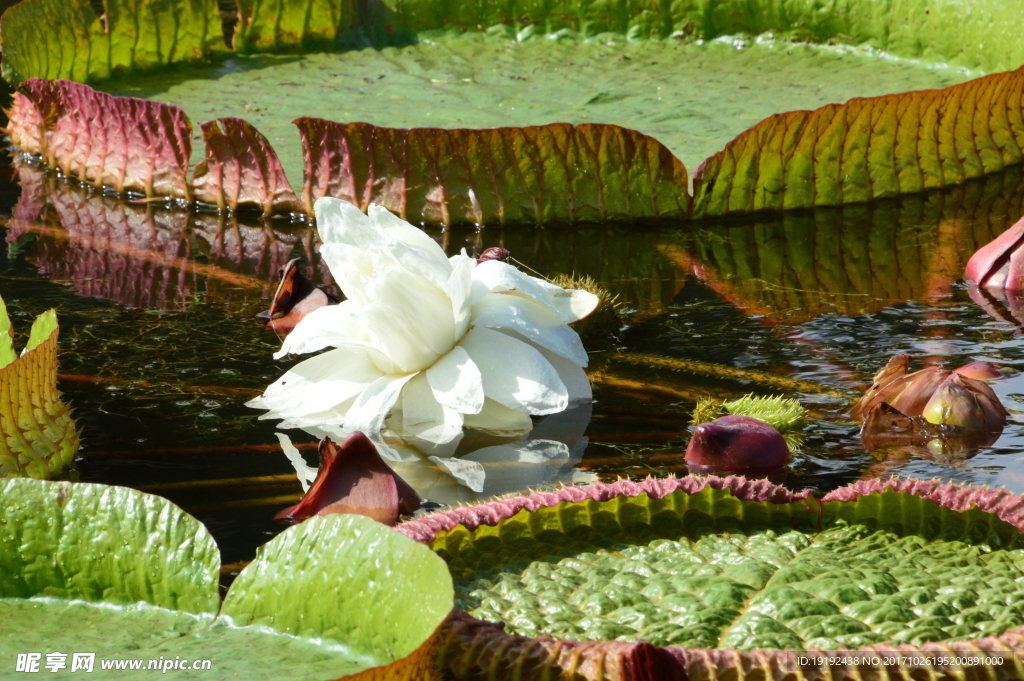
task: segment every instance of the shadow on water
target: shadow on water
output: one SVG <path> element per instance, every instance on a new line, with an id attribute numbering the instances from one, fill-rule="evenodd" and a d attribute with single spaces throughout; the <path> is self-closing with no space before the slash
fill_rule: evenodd
<path id="1" fill-rule="evenodd" d="M 592 277 L 618 297 L 624 329 L 590 355 L 596 402 L 591 413 L 576 412 L 568 421 L 543 419 L 528 440 L 492 442 L 468 436 L 453 460 L 441 461 L 395 446 L 396 466 L 435 501 L 454 504 L 513 489 L 602 477 L 680 474 L 692 409 L 699 398 L 787 392 L 801 398 L 813 417 L 784 480 L 788 487 L 823 491 L 865 476 L 912 475 L 1008 486 L 1024 492 L 1024 380 L 1014 377 L 995 386 L 1013 416 L 999 442 L 962 461 L 936 461 L 903 454 L 873 455 L 864 450 L 843 412 L 890 355 L 906 351 L 921 360 L 957 363 L 982 358 L 1024 371 L 1024 344 L 1017 326 L 990 318 L 970 301 L 959 277 L 970 253 L 1014 222 L 1024 210 L 1024 179 L 1019 168 L 951 191 L 851 207 L 690 224 L 459 228 L 429 231 L 450 254 L 504 245 L 522 265 L 548 276 L 563 272 Z M 61 386 L 84 430 L 78 474 L 82 480 L 133 486 L 166 496 L 196 514 L 214 532 L 226 563 L 250 559 L 256 546 L 281 529 L 270 518 L 302 495 L 296 477 L 277 444 L 274 425 L 243 405 L 297 360 L 272 360 L 278 341 L 253 315 L 267 307 L 281 267 L 293 257 L 303 257 L 315 282 L 331 287 L 330 273 L 316 251 L 314 231 L 304 224 L 245 222 L 105 198 L 30 167 L 20 167 L 22 194 L 7 226 L 8 257 L 0 267 L 0 289 L 22 335 L 28 326 L 17 321 L 57 306 L 61 325 Z M 312 464 L 313 437 L 293 430 L 289 433 Z"/>

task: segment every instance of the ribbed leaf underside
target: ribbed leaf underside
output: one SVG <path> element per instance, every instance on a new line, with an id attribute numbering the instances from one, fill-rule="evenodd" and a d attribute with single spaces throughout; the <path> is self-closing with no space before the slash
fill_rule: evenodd
<path id="1" fill-rule="evenodd" d="M 224 118 L 201 124 L 207 157 L 197 168 L 191 182 L 195 201 L 216 205 L 219 209 L 234 211 L 240 208 L 256 209 L 267 215 L 275 213 L 300 213 L 303 209 L 286 177 L 276 153 L 265 137 L 246 121 L 235 118 Z"/>
<path id="2" fill-rule="evenodd" d="M 186 199 L 190 196 L 187 177 L 192 131 L 191 125 L 181 108 L 141 99 L 113 96 L 72 81 L 31 79 L 22 85 L 20 96 L 11 112 L 11 124 L 17 139 L 24 140 L 24 151 L 42 155 L 50 167 L 96 187 L 109 187 L 121 192 L 132 192 L 151 197 Z M 32 125 L 39 122 L 45 127 L 40 131 L 32 130 Z"/>
<path id="3" fill-rule="evenodd" d="M 237 0 L 240 12 L 240 20 L 236 27 L 233 48 L 240 53 L 265 52 L 300 48 L 308 49 L 330 47 L 334 45 L 339 35 L 352 28 L 358 20 L 358 3 L 353 0 Z"/>
<path id="4" fill-rule="evenodd" d="M 69 79 L 81 82 L 104 79 L 123 71 L 139 70 L 186 61 L 196 61 L 225 50 L 217 0 L 104 0 L 105 9 L 104 18 L 97 17 L 88 0 L 28 0 L 11 7 L 2 17 L 3 77 L 15 85 L 29 78 Z"/>
<path id="5" fill-rule="evenodd" d="M 694 174 L 695 217 L 851 204 L 960 184 L 1024 161 L 1024 112 L 1022 108 L 1024 66 L 1016 71 L 992 75 L 940 90 L 928 90 L 869 98 L 855 98 L 842 105 L 832 104 L 813 111 L 798 111 L 773 115 L 731 141 L 724 150 L 705 161 Z"/>
<path id="6" fill-rule="evenodd" d="M 47 339 L 0 370 L 0 477 L 24 476 L 42 479 L 57 477 L 72 461 L 78 449 L 80 434 L 71 415 L 71 409 L 61 399 L 56 386 L 58 330 L 54 329 Z"/>
<path id="7" fill-rule="evenodd" d="M 320 196 L 343 198 L 365 209 L 371 203 L 381 204 L 408 220 L 443 224 L 629 220 L 643 218 L 685 218 L 689 212 L 686 170 L 667 148 L 649 136 L 613 125 L 588 124 L 576 126 L 566 124 L 481 130 L 405 129 L 383 128 L 364 123 L 340 124 L 320 119 L 302 118 L 296 121 L 302 137 L 306 182 L 302 196 L 309 211 Z"/>
<path id="8" fill-rule="evenodd" d="M 459 32 L 501 29 L 513 36 L 518 32 L 552 34 L 564 31 L 590 36 L 612 33 L 638 38 L 662 39 L 674 35 L 709 38 L 739 33 L 759 34 L 769 30 L 789 33 L 798 40 L 869 43 L 873 47 L 907 57 L 951 62 L 989 70 L 1012 68 L 1024 60 L 1024 51 L 1017 38 L 1022 19 L 1020 7 L 1011 0 L 974 0 L 969 6 L 947 3 L 938 8 L 931 0 L 909 0 L 881 3 L 868 0 L 848 0 L 823 6 L 817 0 L 663 0 L 610 3 L 599 0 L 563 0 L 557 3 L 539 3 L 528 0 L 470 2 L 466 0 L 389 0 L 385 2 L 358 4 L 350 0 L 240 0 L 251 25 L 244 28 L 245 38 L 235 46 L 240 51 L 268 51 L 329 44 L 332 39 L 345 41 L 348 29 L 361 28 L 375 44 L 398 44 L 411 33 L 437 29 Z M 292 17 L 310 17 L 304 24 Z"/>

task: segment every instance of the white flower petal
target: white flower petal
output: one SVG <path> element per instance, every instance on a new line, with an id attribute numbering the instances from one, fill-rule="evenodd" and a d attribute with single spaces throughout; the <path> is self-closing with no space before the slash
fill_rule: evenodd
<path id="1" fill-rule="evenodd" d="M 475 301 L 472 295 L 472 272 L 476 265 L 476 261 L 465 254 L 464 249 L 461 255 L 451 257 L 452 271 L 446 286 L 446 291 L 452 302 L 452 306 L 455 323 L 455 340 L 461 339 L 469 328 L 472 307 Z"/>
<path id="2" fill-rule="evenodd" d="M 510 408 L 534 415 L 553 413 L 565 409 L 568 404 L 568 392 L 557 372 L 537 349 L 526 343 L 496 331 L 482 327 L 474 327 L 462 340 L 460 344 L 480 369 L 485 395 Z"/>
<path id="3" fill-rule="evenodd" d="M 284 453 L 295 470 L 298 479 L 302 487 L 304 492 L 308 492 L 310 485 L 315 479 L 317 475 L 318 469 L 307 465 L 299 450 L 293 445 L 289 437 L 285 434 L 280 432 L 275 432 Z"/>
<path id="4" fill-rule="evenodd" d="M 485 296 L 472 307 L 472 323 L 476 326 L 482 326 L 494 329 L 514 331 L 538 345 L 573 362 L 578 366 L 587 366 L 588 356 L 578 334 L 569 327 L 548 308 L 528 298 L 498 294 L 490 294 Z"/>
<path id="5" fill-rule="evenodd" d="M 402 269 L 386 268 L 376 277 L 373 286 L 375 300 L 358 314 L 359 321 L 375 337 L 375 342 L 395 364 L 401 373 L 421 371 L 427 368 L 452 348 L 455 342 L 455 327 L 451 301 L 445 293 L 419 276 Z"/>
<path id="6" fill-rule="evenodd" d="M 569 409 L 575 407 L 592 402 L 592 387 L 586 372 L 573 361 L 552 352 L 515 332 L 504 332 L 508 335 L 529 344 L 540 352 L 554 367 L 568 392 Z"/>
<path id="7" fill-rule="evenodd" d="M 340 427 L 344 422 L 346 414 L 354 403 L 357 396 L 353 396 L 328 410 L 304 414 L 300 416 L 287 417 L 276 426 L 280 429 L 290 429 L 295 428 L 308 429 L 312 427 L 321 427 L 325 428 Z M 259 419 L 278 418 L 272 411 L 259 417 Z M 339 441 L 343 441 L 345 437 L 337 437 L 331 437 Z"/>
<path id="8" fill-rule="evenodd" d="M 497 260 L 489 260 L 477 265 L 472 274 L 474 290 L 474 297 L 479 300 L 485 293 L 492 292 L 515 291 L 534 300 L 548 308 L 557 315 L 558 311 L 551 301 L 551 297 L 548 290 L 539 284 L 541 280 L 530 277 L 513 266 Z"/>
<path id="9" fill-rule="evenodd" d="M 428 458 L 435 463 L 438 467 L 446 471 L 461 484 L 478 493 L 483 492 L 486 474 L 483 466 L 479 463 L 471 460 L 432 456 Z"/>
<path id="10" fill-rule="evenodd" d="M 424 232 L 394 215 L 382 206 L 371 204 L 368 211 L 370 222 L 384 237 L 386 242 L 385 248 L 389 256 L 410 271 L 425 278 L 439 288 L 443 288 L 448 280 L 452 270 L 452 266 L 440 245 Z"/>
<path id="11" fill-rule="evenodd" d="M 422 372 L 408 382 L 402 392 L 401 401 L 401 424 L 393 426 L 401 437 L 407 435 L 437 444 L 448 443 L 462 436 L 463 417 L 460 413 L 441 404 L 435 399 L 426 375 Z"/>
<path id="12" fill-rule="evenodd" d="M 320 254 L 328 264 L 336 284 L 340 287 L 346 298 L 359 307 L 365 306 L 373 301 L 372 293 L 367 290 L 375 272 L 382 267 L 392 267 L 396 264 L 383 258 L 377 253 L 346 244 L 325 244 L 320 245 Z"/>
<path id="13" fill-rule="evenodd" d="M 404 376 L 382 376 L 364 390 L 359 396 L 346 415 L 345 428 L 351 431 L 361 431 L 371 437 L 378 435 L 392 407 L 398 399 L 403 388 L 416 374 L 409 374 Z"/>
<path id="14" fill-rule="evenodd" d="M 317 351 L 327 347 L 337 347 L 349 345 L 368 345 L 370 338 L 365 329 L 356 321 L 354 315 L 359 309 L 352 301 L 346 300 L 337 305 L 329 305 L 317 309 L 305 316 L 285 339 L 281 348 L 273 357 L 279 358 L 289 354 L 303 354 Z"/>
<path id="15" fill-rule="evenodd" d="M 556 313 L 563 322 L 569 324 L 585 317 L 595 310 L 601 300 L 597 296 L 587 291 L 578 289 L 564 289 L 543 280 L 534 278 L 538 285 L 548 292 L 548 300 L 551 306 L 555 308 Z"/>
<path id="16" fill-rule="evenodd" d="M 477 414 L 483 407 L 485 399 L 481 372 L 463 347 L 457 345 L 426 371 L 426 377 L 433 392 L 434 399 L 441 404 L 464 414 Z"/>
<path id="17" fill-rule="evenodd" d="M 353 204 L 344 200 L 328 197 L 322 197 L 315 202 L 314 209 L 318 234 L 324 244 L 347 244 L 366 247 L 383 240 L 371 225 L 369 217 Z M 333 265 L 328 262 L 334 272 Z"/>
<path id="18" fill-rule="evenodd" d="M 382 376 L 372 361 L 366 348 L 346 346 L 332 350 L 303 361 L 293 367 L 274 383 L 270 385 L 254 406 L 271 409 L 271 413 L 267 414 L 262 418 L 283 418 L 303 416 L 319 412 L 325 412 L 364 390 Z"/>
<path id="19" fill-rule="evenodd" d="M 478 414 L 464 414 L 464 426 L 502 437 L 523 435 L 529 432 L 534 425 L 529 415 L 509 408 L 489 398 L 485 398 L 483 407 Z"/>

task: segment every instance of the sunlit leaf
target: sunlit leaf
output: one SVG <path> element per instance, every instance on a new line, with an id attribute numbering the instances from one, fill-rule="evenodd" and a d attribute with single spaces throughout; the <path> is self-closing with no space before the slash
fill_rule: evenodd
<path id="1" fill-rule="evenodd" d="M 217 52 L 225 51 L 217 0 L 104 0 L 104 16 L 98 18 L 88 0 L 28 0 L 17 4 L 4 13 L 0 26 L 4 78 L 15 85 L 29 78 L 69 79 L 81 82 L 106 78 L 118 73 L 180 62 L 201 60 Z"/>
<path id="2" fill-rule="evenodd" d="M 225 118 L 201 124 L 207 157 L 196 169 L 192 181 L 192 190 L 196 201 L 215 205 L 222 210 L 256 209 L 266 215 L 277 213 L 299 213 L 303 210 L 281 166 L 276 153 L 265 137 L 246 121 L 234 118 Z"/>
<path id="3" fill-rule="evenodd" d="M 384 128 L 362 123 L 343 124 L 303 117 L 297 121 L 302 138 L 306 168 L 303 195 L 308 211 L 320 196 L 343 198 L 365 209 L 373 202 L 384 206 L 406 219 L 444 224 L 483 223 L 619 221 L 646 218 L 685 218 L 689 211 L 686 168 L 664 146 L 651 137 L 618 126 L 590 124 L 574 126 L 567 124 L 481 130 L 403 129 Z"/>
<path id="4" fill-rule="evenodd" d="M 798 651 L 849 649 L 876 656 L 880 650 L 962 654 L 981 649 L 1002 657 L 987 663 L 993 675 L 1010 679 L 1020 668 L 1012 653 L 1020 644 L 1021 616 L 1008 613 L 996 584 L 1024 573 L 1021 498 L 1008 492 L 914 480 L 856 483 L 817 500 L 807 492 L 795 494 L 766 482 L 714 477 L 620 482 L 512 498 L 441 512 L 404 524 L 399 530 L 431 545 L 448 562 L 455 580 L 456 602 L 486 622 L 456 616 L 442 629 L 439 663 L 453 678 L 540 679 L 566 674 L 589 680 L 676 678 L 685 670 L 691 678 L 816 679 L 818 669 L 797 664 Z M 845 678 L 867 673 L 865 664 L 835 662 L 829 672 Z M 954 667 L 935 663 L 936 673 L 944 674 Z M 976 623 L 959 629 L 956 620 Z M 953 592 L 966 599 L 949 601 Z"/>
<path id="5" fill-rule="evenodd" d="M 317 518 L 272 540 L 229 590 L 222 616 L 218 592 L 219 554 L 205 526 L 164 499 L 122 487 L 23 480 L 0 481 L 0 492 L 7 506 L 0 530 L 0 614 L 6 623 L 0 654 L 12 661 L 19 652 L 95 651 L 95 672 L 109 659 L 140 660 L 145 670 L 150 660 L 207 659 L 213 664 L 201 674 L 212 679 L 291 679 L 317 681 L 369 670 L 360 679 L 423 679 L 432 674 L 435 633 L 452 606 L 451 580 L 444 562 L 423 546 L 367 518 Z M 128 679 L 139 671 L 103 670 L 109 678 Z"/>
<path id="6" fill-rule="evenodd" d="M 1021 112 L 1021 93 L 1024 88 L 1024 67 L 1016 71 L 992 75 L 940 90 L 927 90 L 851 100 L 845 104 L 831 104 L 813 111 L 797 111 L 771 116 L 729 143 L 724 150 L 708 159 L 694 174 L 695 217 L 852 204 L 952 186 L 989 175 L 1024 161 L 1024 119 Z"/>
<path id="7" fill-rule="evenodd" d="M 0 478 L 24 476 L 43 479 L 57 477 L 72 461 L 78 449 L 80 435 L 68 405 L 62 401 L 56 385 L 58 333 L 55 310 L 50 310 L 40 315 L 33 324 L 28 343 L 21 356 L 0 369 Z M 10 333 L 3 330 L 4 344 L 9 343 Z"/>

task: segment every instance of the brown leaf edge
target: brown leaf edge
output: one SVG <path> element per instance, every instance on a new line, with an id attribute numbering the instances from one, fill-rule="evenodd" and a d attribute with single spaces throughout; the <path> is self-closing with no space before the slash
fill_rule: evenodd
<path id="1" fill-rule="evenodd" d="M 0 477 L 30 477 L 40 479 L 58 478 L 65 468 L 71 464 L 79 448 L 80 436 L 70 408 L 61 399 L 57 387 L 57 347 L 59 330 L 55 329 L 47 339 L 0 370 Z"/>
<path id="2" fill-rule="evenodd" d="M 900 666 L 896 677 L 892 666 L 864 664 L 800 665 L 797 651 L 662 648 L 645 643 L 603 642 L 573 642 L 542 636 L 533 639 L 504 633 L 504 625 L 481 621 L 455 610 L 443 626 L 437 649 L 438 664 L 447 678 L 498 680 L 567 679 L 594 681 L 629 681 L 707 679 L 733 679 L 737 681 L 806 681 L 832 679 L 922 678 L 931 681 L 963 679 L 960 666 L 916 664 Z M 552 492 L 538 492 L 435 513 L 399 525 L 395 529 L 422 543 L 430 543 L 437 535 L 461 525 L 471 530 L 483 525 L 492 525 L 519 512 L 555 506 L 563 502 L 604 501 L 617 497 L 647 494 L 656 499 L 679 490 L 692 494 L 709 487 L 728 491 L 738 499 L 776 503 L 803 502 L 817 506 L 830 501 L 846 502 L 891 490 L 928 499 L 951 510 L 961 511 L 975 508 L 994 515 L 1024 532 L 1024 498 L 1003 490 L 919 480 L 860 481 L 826 494 L 819 502 L 808 490 L 797 494 L 763 480 L 753 481 L 737 476 L 687 477 L 598 483 L 585 487 L 568 487 Z M 997 636 L 968 641 L 889 646 L 866 646 L 855 651 L 861 661 L 895 652 L 911 657 L 1002 657 L 1004 665 L 979 669 L 986 679 L 1014 680 L 1024 678 L 1024 626 Z M 802 654 L 811 658 L 817 653 L 835 655 L 835 651 L 810 651 Z"/>
<path id="3" fill-rule="evenodd" d="M 695 217 L 701 217 L 852 204 L 953 186 L 1024 162 L 1024 66 L 1014 71 L 989 75 L 949 87 L 850 100 L 844 104 L 831 104 L 812 111 L 796 111 L 770 116 L 728 143 L 724 149 L 703 162 L 694 173 Z"/>
<path id="4" fill-rule="evenodd" d="M 448 626 L 448 621 L 457 615 L 455 610 L 445 621 L 440 624 L 426 641 L 410 654 L 386 665 L 377 666 L 357 673 L 339 678 L 333 681 L 440 681 L 442 677 L 437 666 L 437 648 L 442 632 Z"/>

